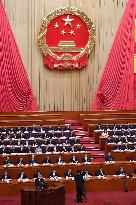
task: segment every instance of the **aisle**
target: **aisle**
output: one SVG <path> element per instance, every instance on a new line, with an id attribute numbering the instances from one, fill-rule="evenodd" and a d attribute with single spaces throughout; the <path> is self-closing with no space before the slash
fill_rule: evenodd
<path id="1" fill-rule="evenodd" d="M 70 129 L 74 131 L 76 136 L 80 138 L 80 142 L 85 146 L 87 152 L 88 151 L 92 153 L 91 155 L 93 163 L 94 162 L 104 162 L 104 159 L 105 151 L 101 151 L 99 145 L 100 144 L 95 143 L 93 137 L 88 136 L 88 132 L 83 130 L 83 126 L 79 121 L 75 120 L 68 120 L 67 122 L 66 120 L 66 125 L 67 123 L 70 127 Z"/>

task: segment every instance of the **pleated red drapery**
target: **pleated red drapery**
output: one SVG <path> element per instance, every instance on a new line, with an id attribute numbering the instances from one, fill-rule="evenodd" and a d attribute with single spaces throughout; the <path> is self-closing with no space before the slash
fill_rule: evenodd
<path id="1" fill-rule="evenodd" d="M 134 73 L 133 67 L 134 47 L 135 47 L 134 38 L 134 31 L 136 12 L 136 0 L 129 0 L 125 11 L 117 32 L 113 45 L 109 54 L 102 78 L 98 87 L 95 97 L 91 106 L 91 110 L 127 110 L 136 109 L 136 77 Z"/>
<path id="2" fill-rule="evenodd" d="M 2 4 L 1 0 L 0 1 L 0 112 L 24 111 L 33 111 L 37 110 L 37 106 L 33 95 L 32 90 L 27 77 L 18 49 L 11 29 L 5 12 Z"/>

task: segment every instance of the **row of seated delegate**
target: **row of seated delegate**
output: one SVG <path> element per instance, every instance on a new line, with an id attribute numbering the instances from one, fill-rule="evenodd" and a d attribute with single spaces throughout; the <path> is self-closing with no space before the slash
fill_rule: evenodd
<path id="1" fill-rule="evenodd" d="M 75 136 L 74 131 L 69 130 L 67 131 L 49 131 L 45 133 L 46 132 L 36 132 L 28 133 L 30 132 L 20 133 L 12 133 L 8 134 L 6 133 L 2 133 L 0 134 L 0 138 L 1 140 L 8 139 L 6 140 L 19 139 L 24 139 L 37 138 L 39 137 L 43 139 L 50 138 L 59 138 L 66 137 L 70 138 L 68 137 L 73 137 Z"/>
<path id="2" fill-rule="evenodd" d="M 66 170 L 66 171 L 63 176 L 59 174 L 56 170 L 57 169 L 52 169 L 48 176 L 43 176 L 39 169 L 37 172 L 33 174 L 33 179 L 35 179 L 39 177 L 40 176 L 44 177 L 42 178 L 47 178 L 47 177 L 51 179 L 52 180 L 58 180 L 62 178 L 62 177 L 66 177 L 66 179 L 74 179 L 74 174 L 73 174 L 71 169 Z M 119 167 L 113 175 L 114 176 L 125 177 L 129 178 L 130 177 L 136 177 L 135 174 L 136 174 L 136 170 L 135 170 L 131 173 L 127 173 L 124 167 Z M 95 176 L 97 176 L 99 178 L 106 178 L 106 174 L 102 167 L 100 168 L 96 171 Z M 29 180 L 28 176 L 23 172 L 25 171 L 21 171 L 21 172 L 16 175 L 18 176 L 16 176 L 19 181 L 28 180 Z M 89 179 L 93 177 L 92 173 L 88 170 L 80 170 L 80 171 L 85 179 Z M 1 175 L 0 180 L 4 181 L 8 181 L 12 179 L 12 178 L 8 172 L 6 171 Z"/>
<path id="3" fill-rule="evenodd" d="M 113 137 L 115 136 L 109 136 L 106 141 L 106 144 L 109 145 L 109 144 L 112 145 L 110 144 L 114 145 L 113 151 L 114 150 L 118 150 L 123 151 L 128 150 L 132 151 L 136 151 L 136 136 L 134 137 L 128 137 L 130 138 L 126 137 L 119 137 L 121 136 L 117 137 L 119 136 Z"/>
<path id="4" fill-rule="evenodd" d="M 24 140 L 22 141 L 27 140 L 31 140 L 40 139 L 38 140 L 42 139 L 40 140 L 44 139 L 42 140 L 51 139 L 71 139 L 75 137 L 75 135 L 73 131 L 70 135 L 64 135 L 64 134 L 60 136 L 57 134 L 58 135 L 53 135 L 50 133 L 51 134 L 37 135 L 37 134 L 33 136 L 32 135 L 28 135 L 28 134 L 17 136 L 19 135 L 12 135 L 14 136 L 10 135 L 2 135 L 0 138 L 2 141 L 6 141 L 5 140 L 9 141 L 20 140 Z"/>
<path id="5" fill-rule="evenodd" d="M 64 144 L 60 145 L 51 145 L 37 146 L 39 145 L 35 146 L 26 146 L 20 145 L 22 146 L 18 146 L 12 145 L 14 146 L 8 146 L 2 145 L 0 149 L 0 154 L 13 154 L 17 153 L 22 154 L 29 154 L 34 153 L 38 154 L 45 153 L 65 153 L 74 152 L 72 153 L 77 152 L 82 152 L 86 151 L 85 146 L 81 144 L 77 144 L 73 146 L 69 145 L 65 145 Z"/>
<path id="6" fill-rule="evenodd" d="M 36 138 L 34 139 L 32 138 L 28 140 L 27 138 L 27 140 L 23 139 L 19 139 L 9 140 L 8 139 L 2 140 L 0 142 L 0 146 L 3 145 L 8 146 L 6 145 L 10 146 L 9 145 L 11 146 L 13 145 L 20 146 L 22 145 L 27 146 L 34 146 L 55 145 L 61 145 L 59 144 L 64 145 L 62 144 L 66 145 L 70 145 L 73 146 L 75 144 L 80 144 L 80 139 L 78 137 L 74 137 L 68 138 L 62 137 L 64 138 L 59 139 L 61 138 L 56 138 L 52 139 L 48 138 L 46 139 Z"/>
<path id="7" fill-rule="evenodd" d="M 115 144 L 114 146 L 114 150 L 128 151 L 136 151 L 136 144 L 128 145 L 130 144 L 125 144 L 121 145 Z"/>
<path id="8" fill-rule="evenodd" d="M 54 157 L 50 157 L 50 155 L 44 156 L 44 157 L 43 161 L 40 155 L 39 158 L 36 158 L 35 155 L 32 155 L 30 160 L 29 158 L 29 161 L 25 162 L 27 161 L 23 159 L 23 156 L 21 156 L 21 157 L 17 159 L 16 164 L 16 165 L 20 166 L 31 165 L 31 166 L 40 164 L 44 165 L 47 164 L 51 165 L 50 164 L 58 163 L 56 164 L 72 163 L 76 164 L 81 163 L 86 163 L 90 164 L 92 161 L 91 162 L 91 157 L 86 153 L 85 153 L 82 158 L 82 160 L 80 156 L 80 161 L 77 156 L 73 154 L 68 157 L 64 155 L 63 157 L 60 155 L 55 157 L 54 155 Z M 5 167 L 14 166 L 12 162 L 12 159 L 8 156 L 7 155 L 5 159 L 3 159 L 3 164 Z"/>
<path id="9" fill-rule="evenodd" d="M 104 130 L 109 131 L 131 131 L 136 130 L 136 124 L 131 124 L 127 123 L 129 124 L 108 124 L 104 125 L 98 124 L 95 129 L 95 130 L 99 131 L 97 130 L 106 131 Z"/>
<path id="10" fill-rule="evenodd" d="M 59 155 L 54 156 L 46 155 L 48 156 L 43 155 L 37 156 L 38 155 L 27 156 L 27 158 L 22 156 L 16 158 L 16 162 L 15 159 L 15 158 L 7 156 L 1 159 L 0 162 L 1 163 L 6 167 L 19 166 L 26 166 L 31 165 L 29 166 L 40 165 L 38 164 L 44 165 L 48 164 L 49 165 L 58 163 L 56 164 L 60 165 L 58 164 L 64 165 L 65 163 L 78 164 L 82 163 L 87 164 L 92 164 L 93 161 L 91 157 L 90 153 L 80 153 L 80 155 L 73 154 L 69 155 Z M 109 153 L 105 155 L 105 163 L 115 163 L 114 157 L 112 155 L 110 151 Z M 14 161 L 14 165 L 12 161 L 12 159 Z"/>
<path id="11" fill-rule="evenodd" d="M 67 134 L 68 132 L 68 134 L 72 132 L 72 130 L 70 130 L 69 126 L 62 126 L 64 127 L 58 126 L 54 127 L 50 126 L 45 127 L 43 126 L 34 126 L 35 125 L 28 127 L 29 126 L 23 127 L 25 126 L 21 127 L 0 127 L 0 133 L 1 137 L 3 135 L 9 135 L 13 136 L 14 134 L 18 136 L 27 134 L 30 135 L 28 134 L 33 135 L 37 135 L 35 134 L 39 135 L 39 134 L 43 135 L 48 133 L 52 133 L 52 134 L 56 135 L 60 133 L 62 133 L 63 135 L 63 133 Z"/>
<path id="12" fill-rule="evenodd" d="M 44 156 L 39 156 L 39 159 L 33 155 L 32 154 L 31 158 L 32 159 L 28 158 L 24 160 L 23 156 L 19 157 L 16 162 L 15 165 L 20 166 L 26 166 L 30 165 L 31 166 L 41 164 L 43 165 L 48 164 L 48 165 L 56 163 L 59 164 L 71 163 L 74 164 L 82 163 L 86 164 L 90 164 L 92 163 L 92 159 L 90 155 L 90 153 L 82 153 L 84 154 L 80 156 L 80 160 L 78 156 L 79 155 L 72 154 L 69 156 L 62 155 L 56 156 L 58 155 L 50 157 L 50 155 Z M 12 160 L 9 156 L 5 156 L 7 157 L 3 158 L 3 165 L 6 167 L 14 166 L 12 162 Z M 105 163 L 115 163 L 114 157 L 112 155 L 110 151 L 109 153 L 105 155 Z"/>
<path id="13" fill-rule="evenodd" d="M 99 130 L 101 131 L 96 131 L 95 129 L 95 132 L 102 133 L 100 134 L 104 137 L 108 137 L 107 138 L 111 136 L 114 137 L 126 137 L 124 138 L 135 137 L 136 135 L 136 130 L 131 131 L 127 132 L 129 131 L 122 131 L 114 132 L 105 130 L 103 131 Z"/>
<path id="14" fill-rule="evenodd" d="M 110 136 L 105 139 L 107 139 L 106 142 L 109 143 L 121 143 L 119 144 L 124 143 L 131 143 L 129 144 L 133 143 L 136 143 L 136 137 L 135 136 L 131 137 L 122 137 L 118 136 L 114 137 L 115 136 Z"/>

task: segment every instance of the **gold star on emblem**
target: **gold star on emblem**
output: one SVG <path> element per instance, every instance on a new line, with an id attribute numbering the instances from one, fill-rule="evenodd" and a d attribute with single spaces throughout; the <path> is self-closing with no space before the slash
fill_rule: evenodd
<path id="1" fill-rule="evenodd" d="M 72 35 L 75 35 L 74 31 L 72 29 L 69 33 Z"/>
<path id="2" fill-rule="evenodd" d="M 77 26 L 77 29 L 80 29 L 81 25 L 79 24 L 77 24 L 76 28 Z"/>
<path id="3" fill-rule="evenodd" d="M 63 36 L 67 33 L 63 30 L 62 29 L 61 33 Z"/>
<path id="4" fill-rule="evenodd" d="M 55 28 L 59 28 L 59 26 L 57 22 L 56 23 L 54 26 Z"/>
<path id="5" fill-rule="evenodd" d="M 72 26 L 71 23 L 74 19 L 70 19 L 68 14 L 67 18 L 63 19 L 65 22 L 64 26 L 68 25 Z"/>

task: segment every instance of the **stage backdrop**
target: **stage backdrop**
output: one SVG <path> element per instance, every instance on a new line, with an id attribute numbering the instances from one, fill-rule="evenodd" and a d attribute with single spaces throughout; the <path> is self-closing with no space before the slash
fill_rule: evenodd
<path id="1" fill-rule="evenodd" d="M 82 110 L 90 110 L 90 105 L 95 94 L 106 60 L 122 16 L 127 0 L 21 0 L 2 0 L 4 6 L 17 43 L 31 84 L 39 106 L 39 110 L 54 111 L 60 110 L 61 111 L 65 110 L 69 111 Z M 44 68 L 42 56 L 37 43 L 37 36 L 41 22 L 43 17 L 47 15 L 55 9 L 62 7 L 67 7 L 70 6 L 75 7 L 83 10 L 89 17 L 93 19 L 96 29 L 96 42 L 95 49 L 90 56 L 87 68 L 80 71 L 51 71 L 48 69 Z"/>

